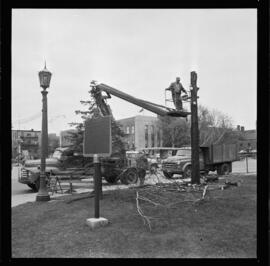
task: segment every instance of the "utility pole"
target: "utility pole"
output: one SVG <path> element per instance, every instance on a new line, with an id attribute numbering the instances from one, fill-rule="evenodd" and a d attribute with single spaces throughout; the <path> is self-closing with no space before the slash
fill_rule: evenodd
<path id="1" fill-rule="evenodd" d="M 194 184 L 200 184 L 200 173 L 199 154 L 199 138 L 198 117 L 197 96 L 197 92 L 199 89 L 197 86 L 197 74 L 194 70 L 191 73 L 191 138 L 192 158 L 192 170 L 191 183 Z"/>

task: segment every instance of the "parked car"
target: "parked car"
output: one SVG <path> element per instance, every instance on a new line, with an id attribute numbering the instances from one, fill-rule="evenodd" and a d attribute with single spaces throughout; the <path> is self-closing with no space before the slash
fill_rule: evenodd
<path id="1" fill-rule="evenodd" d="M 247 157 L 256 158 L 257 156 L 257 150 L 255 149 L 243 149 L 245 150 L 240 150 L 238 153 L 241 160 L 246 158 Z"/>

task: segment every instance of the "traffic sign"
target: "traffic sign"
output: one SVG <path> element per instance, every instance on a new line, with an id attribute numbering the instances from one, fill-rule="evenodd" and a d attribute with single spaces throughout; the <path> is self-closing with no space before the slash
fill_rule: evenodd
<path id="1" fill-rule="evenodd" d="M 112 148 L 111 149 L 112 144 L 111 129 L 111 116 L 104 116 L 106 117 L 95 118 L 86 120 L 85 123 L 84 139 L 83 146 L 83 156 L 88 157 L 92 157 L 96 154 L 99 156 L 110 156 Z"/>

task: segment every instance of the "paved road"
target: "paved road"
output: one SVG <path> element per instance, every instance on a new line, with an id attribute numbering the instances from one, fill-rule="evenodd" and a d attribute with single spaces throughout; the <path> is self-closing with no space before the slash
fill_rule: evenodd
<path id="1" fill-rule="evenodd" d="M 13 207 L 26 202 L 31 202 L 35 201 L 37 193 L 33 192 L 27 185 L 21 184 L 17 181 L 19 167 L 13 167 L 12 172 L 12 207 Z M 90 183 L 80 184 L 75 184 L 73 186 L 77 193 L 87 192 L 93 190 L 93 182 L 91 179 Z M 233 173 L 246 173 L 246 160 L 234 162 L 233 161 L 232 170 Z M 248 169 L 249 173 L 256 173 L 257 165 L 257 160 L 250 158 L 248 160 Z M 110 185 L 103 180 L 103 190 L 121 189 L 127 187 L 121 184 L 115 185 Z M 154 183 L 163 181 L 164 177 L 159 174 L 158 176 L 146 177 L 145 183 Z M 63 187 L 64 191 L 68 189 L 70 185 L 61 183 Z M 54 193 L 54 195 L 50 198 L 54 198 L 63 195 L 59 193 Z M 179 180 L 176 178 L 174 178 L 174 181 Z"/>
<path id="2" fill-rule="evenodd" d="M 33 192 L 33 190 L 26 185 L 18 182 L 18 172 L 20 168 L 21 167 L 13 166 L 12 171 L 12 184 L 11 189 L 12 187 L 11 195 L 12 193 L 12 207 L 16 206 L 23 203 L 36 201 L 36 198 L 37 192 Z M 77 193 L 81 193 L 87 191 L 91 191 L 93 188 L 93 183 L 86 183 L 82 184 L 74 184 L 73 188 L 75 189 Z M 69 184 L 67 183 L 61 183 L 61 187 L 63 188 L 63 192 L 69 189 Z M 64 194 L 58 193 L 54 193 L 51 197 L 52 199 L 56 197 L 62 196 Z"/>
<path id="3" fill-rule="evenodd" d="M 233 161 L 232 168 L 232 172 L 235 173 L 245 173 L 247 172 L 246 159 L 243 160 L 234 162 Z M 252 158 L 248 158 L 248 173 L 256 173 L 257 169 L 257 160 Z"/>

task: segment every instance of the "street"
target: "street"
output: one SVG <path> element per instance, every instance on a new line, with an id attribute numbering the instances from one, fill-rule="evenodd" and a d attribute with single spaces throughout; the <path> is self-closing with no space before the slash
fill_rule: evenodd
<path id="1" fill-rule="evenodd" d="M 36 198 L 37 192 L 35 192 L 29 187 L 25 184 L 22 184 L 18 182 L 18 172 L 20 168 L 21 167 L 15 166 L 13 166 L 12 171 L 12 182 L 11 186 L 12 192 L 11 191 L 12 197 L 12 207 L 28 202 L 32 202 L 36 200 Z M 82 183 L 84 184 L 79 184 L 79 189 L 77 184 L 74 184 L 73 187 L 76 191 L 78 193 L 86 192 L 89 191 L 93 189 L 93 184 L 91 183 Z M 69 184 L 67 183 L 61 182 L 61 186 L 64 192 L 65 191 L 69 189 Z M 53 198 L 63 195 L 64 194 L 58 193 L 53 193 Z"/>
<path id="2" fill-rule="evenodd" d="M 12 171 L 12 207 L 28 202 L 32 202 L 36 200 L 37 193 L 35 192 L 26 185 L 18 182 L 18 172 L 19 166 L 13 166 Z M 233 162 L 232 169 L 232 173 L 241 173 L 246 174 L 246 160 L 244 160 Z M 73 186 L 77 193 L 81 193 L 93 190 L 93 183 L 91 180 L 89 183 L 75 184 Z M 248 158 L 248 173 L 252 173 L 256 172 L 257 166 L 257 159 Z M 103 190 L 122 189 L 126 187 L 126 185 L 119 184 L 115 185 L 110 185 L 105 181 L 103 181 Z M 146 176 L 146 180 L 145 183 L 149 183 L 157 182 L 154 177 L 150 178 Z M 64 191 L 69 189 L 69 184 L 60 182 Z M 58 197 L 64 194 L 58 193 L 54 193 L 52 197 Z M 179 180 L 174 178 L 173 180 L 175 181 Z M 160 177 L 157 178 L 160 180 Z"/>

